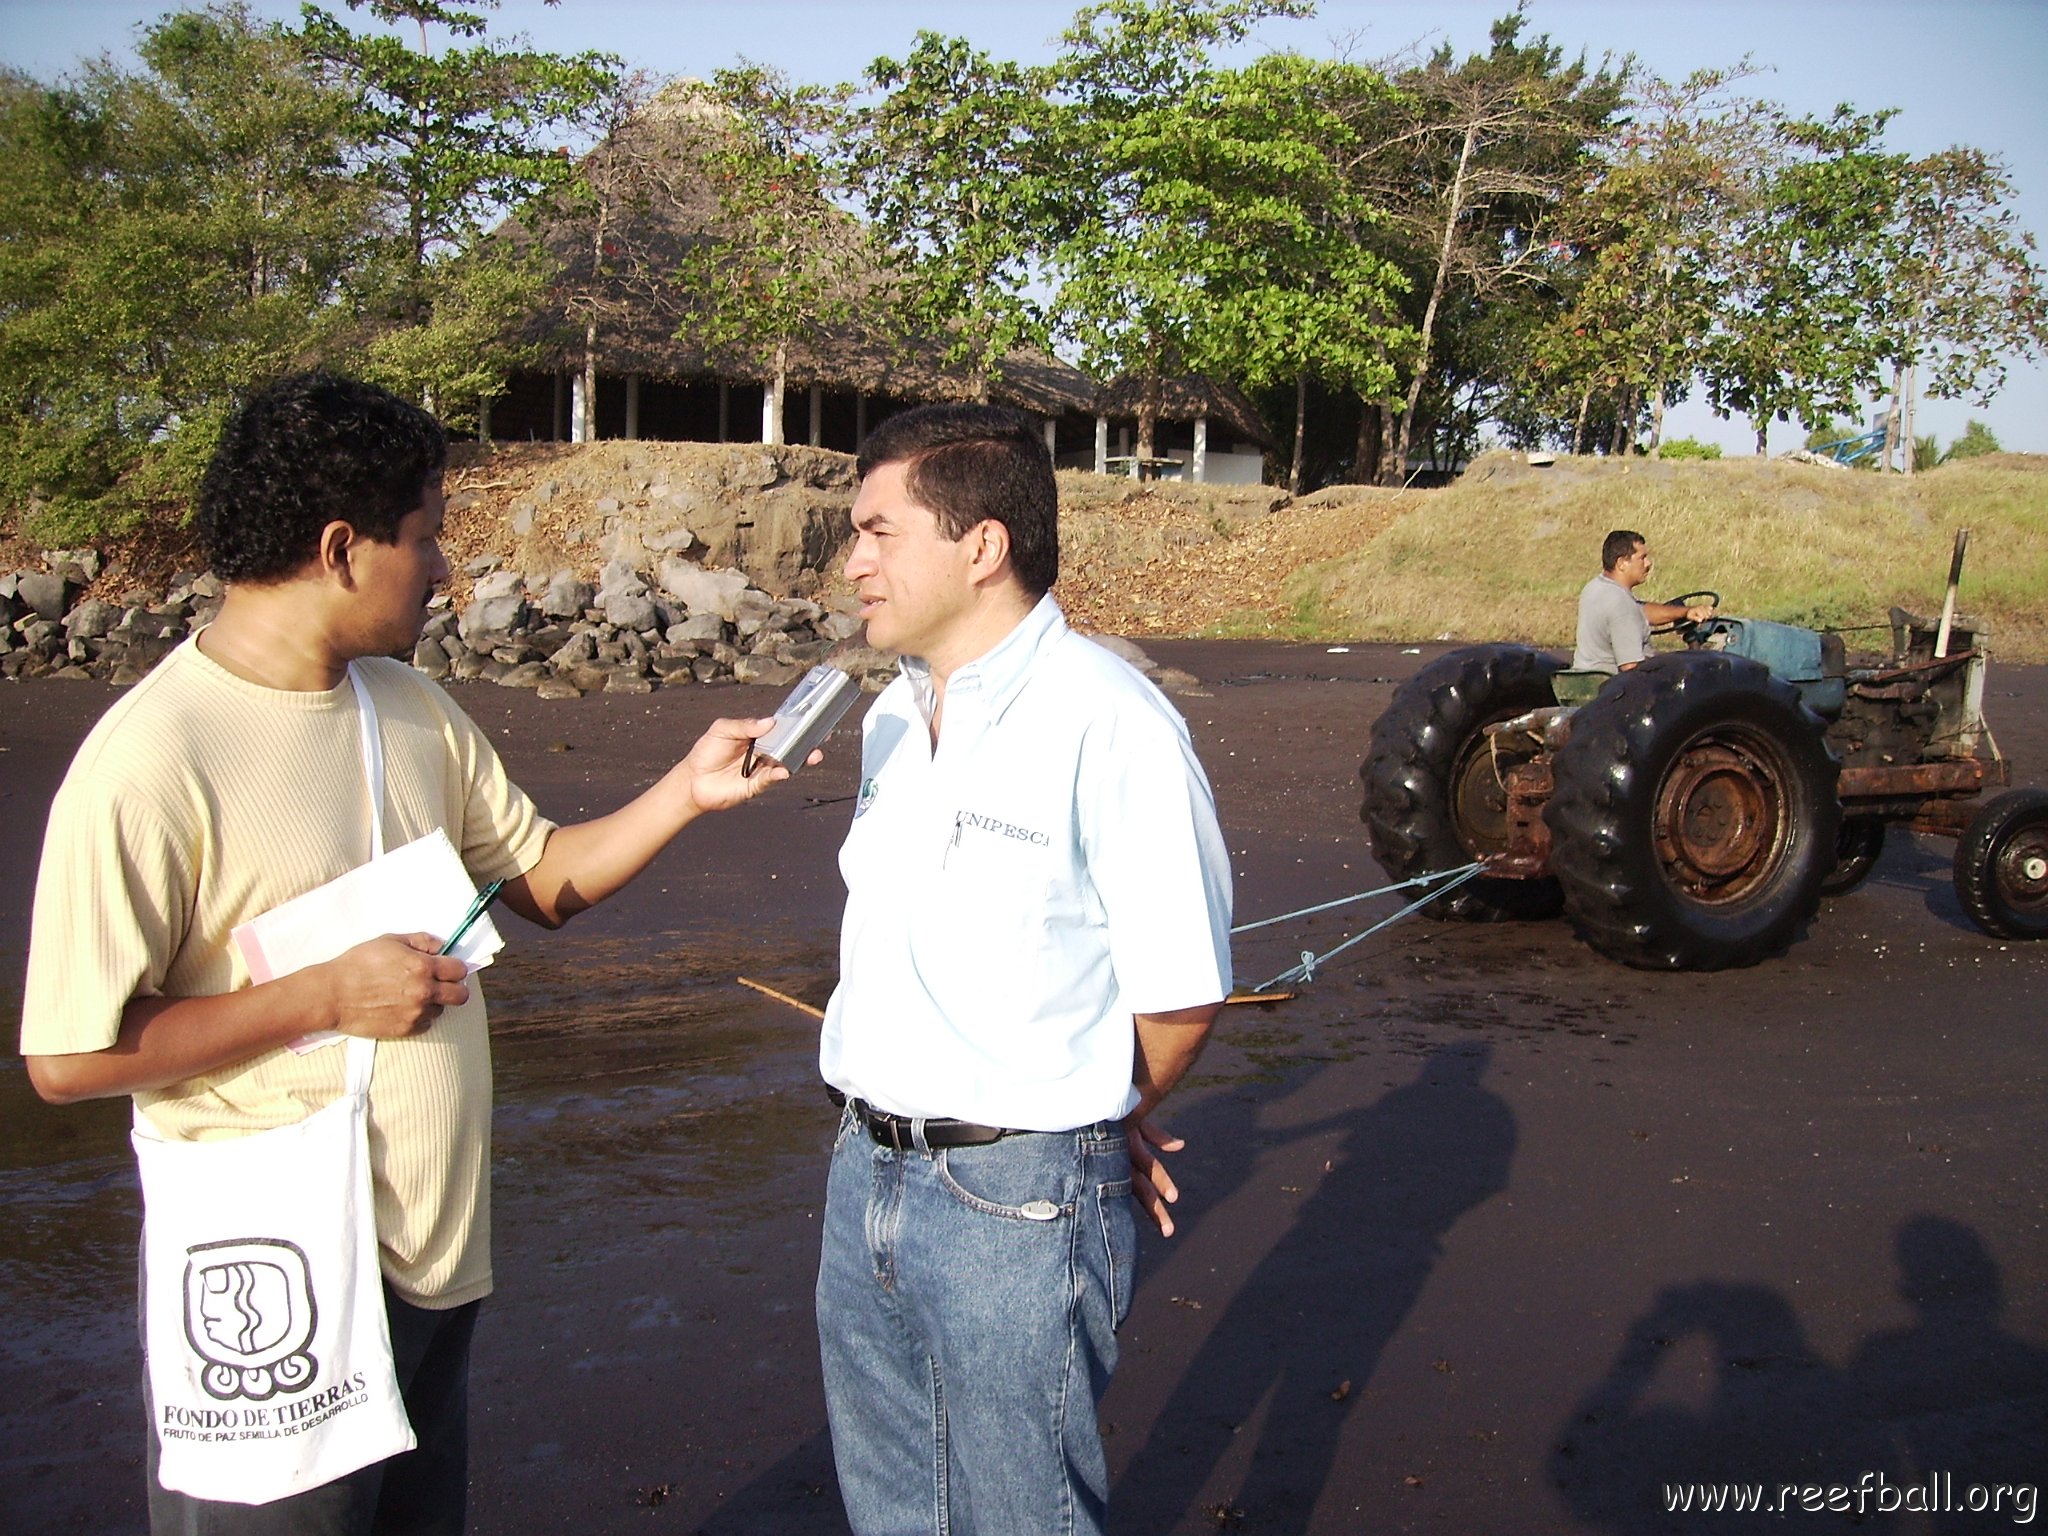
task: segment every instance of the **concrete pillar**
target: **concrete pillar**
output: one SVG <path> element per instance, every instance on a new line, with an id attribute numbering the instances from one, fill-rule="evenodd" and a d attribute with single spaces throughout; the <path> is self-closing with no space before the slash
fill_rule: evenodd
<path id="1" fill-rule="evenodd" d="M 1193 450 L 1190 477 L 1194 483 L 1205 483 L 1208 430 L 1206 414 L 1197 416 L 1194 425 Z"/>
<path id="2" fill-rule="evenodd" d="M 581 443 L 587 441 L 585 426 L 587 416 L 585 378 L 580 370 L 571 378 L 571 427 L 570 442 Z"/>
<path id="3" fill-rule="evenodd" d="M 1043 420 L 1043 434 L 1049 457 L 1053 458 L 1056 464 L 1057 456 L 1057 418 L 1048 417 Z"/>
<path id="4" fill-rule="evenodd" d="M 823 388 L 821 383 L 813 383 L 809 389 L 808 444 L 814 448 L 822 446 L 823 404 Z"/>
<path id="5" fill-rule="evenodd" d="M 770 445 L 779 444 L 782 440 L 782 400 L 781 391 L 777 381 L 771 379 L 764 384 L 764 391 L 761 442 Z"/>
<path id="6" fill-rule="evenodd" d="M 727 444 L 731 439 L 731 389 L 729 381 L 721 380 L 717 386 L 718 410 L 718 442 Z"/>
<path id="7" fill-rule="evenodd" d="M 640 435 L 640 393 L 641 379 L 638 373 L 626 375 L 625 434 L 626 439 L 638 439 Z"/>
<path id="8" fill-rule="evenodd" d="M 1098 414 L 1096 418 L 1095 429 L 1094 469 L 1097 474 L 1107 473 L 1108 441 L 1108 420 L 1106 416 Z"/>

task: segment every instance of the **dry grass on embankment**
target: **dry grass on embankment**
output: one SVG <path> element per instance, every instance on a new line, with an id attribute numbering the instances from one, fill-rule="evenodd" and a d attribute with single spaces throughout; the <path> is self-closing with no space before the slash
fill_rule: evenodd
<path id="1" fill-rule="evenodd" d="M 1294 634 L 1302 638 L 1513 640 L 1570 648 L 1579 588 L 1597 568 L 1601 539 L 1616 526 L 1642 531 L 1655 554 L 1654 596 L 1717 588 L 1729 613 L 1821 627 L 1881 623 L 1893 603 L 1929 616 L 1939 611 L 1955 529 L 1972 530 L 1959 607 L 1988 626 L 1993 653 L 2012 660 L 2048 661 L 2048 455 L 1995 455 L 1946 466 L 1907 479 L 1774 460 L 1670 461 L 1561 458 L 1553 467 L 1532 468 L 1512 454 L 1481 458 L 1456 485 L 1418 499 L 1375 538 L 1297 569 L 1284 582 Z"/>

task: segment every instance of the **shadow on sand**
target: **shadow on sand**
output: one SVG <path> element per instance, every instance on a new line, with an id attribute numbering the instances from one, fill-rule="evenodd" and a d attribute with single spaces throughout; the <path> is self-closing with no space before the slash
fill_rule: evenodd
<path id="1" fill-rule="evenodd" d="M 1620 1533 L 1777 1531 L 1805 1512 L 1845 1514 L 1859 1531 L 1930 1530 L 1941 1533 L 2008 1530 L 2031 1521 L 2048 1452 L 2048 1355 L 2001 1328 L 2002 1291 L 1996 1266 L 1977 1232 L 1945 1217 L 1919 1216 L 1902 1223 L 1895 1242 L 1902 1296 L 1920 1315 L 1912 1327 L 1868 1338 L 1839 1370 L 1815 1354 L 1789 1301 L 1767 1287 L 1708 1281 L 1667 1289 L 1631 1328 L 1613 1364 L 1560 1433 L 1550 1471 L 1569 1511 L 1592 1528 Z M 2001 1508 L 1970 1510 L 1972 1486 L 2001 1492 Z M 1738 1489 L 1767 1507 L 1707 1506 Z"/>
<path id="2" fill-rule="evenodd" d="M 1302 1531 L 1334 1465 L 1348 1410 L 1332 1398 L 1332 1384 L 1348 1380 L 1362 1390 L 1440 1258 L 1444 1237 L 1464 1215 L 1505 1188 L 1518 1133 L 1506 1102 L 1481 1084 L 1491 1059 L 1491 1047 L 1462 1044 L 1433 1049 L 1415 1080 L 1355 1109 L 1288 1130 L 1288 1141 L 1340 1133 L 1332 1165 L 1284 1235 L 1259 1261 L 1195 1356 L 1112 1493 L 1115 1523 L 1123 1533 L 1160 1533 L 1175 1528 L 1223 1460 L 1237 1453 L 1238 1431 L 1268 1401 L 1242 1482 L 1228 1500 L 1233 1527 L 1247 1531 Z"/>

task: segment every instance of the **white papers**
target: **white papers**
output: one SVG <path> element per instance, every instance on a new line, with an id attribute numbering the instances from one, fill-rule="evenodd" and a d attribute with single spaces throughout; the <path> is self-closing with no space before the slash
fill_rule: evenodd
<path id="1" fill-rule="evenodd" d="M 259 984 L 332 959 L 356 945 L 381 935 L 426 932 L 444 938 L 457 928 L 478 894 L 445 832 L 438 829 L 236 927 L 230 935 L 254 982 Z M 473 923 L 452 953 L 472 972 L 490 963 L 505 942 L 486 912 Z M 330 1031 L 292 1041 L 294 1050 L 308 1050 L 341 1038 Z"/>

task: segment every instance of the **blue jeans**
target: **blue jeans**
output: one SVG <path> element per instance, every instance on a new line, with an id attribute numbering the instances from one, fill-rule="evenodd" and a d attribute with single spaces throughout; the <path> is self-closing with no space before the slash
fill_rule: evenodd
<path id="1" fill-rule="evenodd" d="M 1018 1134 L 985 1146 L 902 1153 L 878 1145 L 848 1115 L 841 1124 L 830 1171 L 817 1302 L 825 1390 L 840 1487 L 857 1536 L 1090 1536 L 1103 1530 L 1108 1480 L 1095 1409 L 1118 1356 L 1115 1332 L 1131 1302 L 1136 1247 L 1126 1140 L 1115 1122 L 1060 1133 Z"/>

